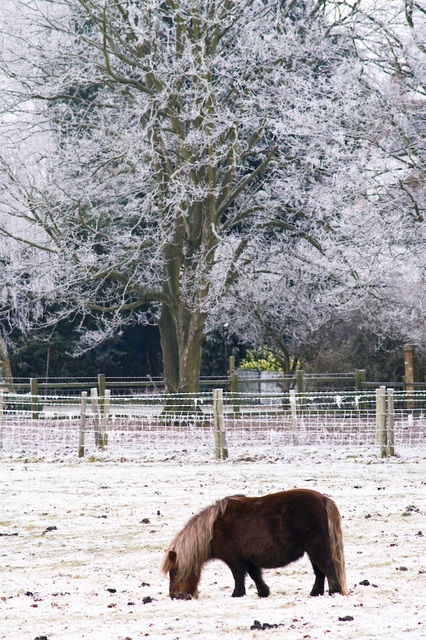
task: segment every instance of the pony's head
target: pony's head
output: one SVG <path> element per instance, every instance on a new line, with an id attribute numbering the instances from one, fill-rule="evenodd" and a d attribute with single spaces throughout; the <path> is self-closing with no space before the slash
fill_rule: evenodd
<path id="1" fill-rule="evenodd" d="M 210 544 L 213 536 L 213 527 L 218 516 L 223 515 L 229 499 L 225 498 L 206 508 L 191 518 L 185 526 L 177 535 L 166 551 L 162 564 L 162 570 L 164 574 L 169 574 L 170 582 L 169 594 L 171 598 L 187 599 L 199 597 L 197 588 L 200 578 L 203 564 L 211 559 L 211 548 Z"/>
<path id="2" fill-rule="evenodd" d="M 200 576 L 192 569 L 186 573 L 180 571 L 176 552 L 172 550 L 167 550 L 162 566 L 163 572 L 169 574 L 169 595 L 171 599 L 178 599 L 187 600 L 198 597 L 198 591 L 197 587 Z"/>

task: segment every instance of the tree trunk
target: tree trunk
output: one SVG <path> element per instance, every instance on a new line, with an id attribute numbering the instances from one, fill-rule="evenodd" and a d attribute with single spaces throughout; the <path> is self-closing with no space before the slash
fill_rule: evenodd
<path id="1" fill-rule="evenodd" d="M 192 204 L 187 213 L 175 221 L 176 232 L 172 242 L 165 247 L 164 254 L 163 281 L 163 294 L 167 302 L 163 302 L 159 325 L 166 389 L 171 394 L 198 394 L 201 365 L 201 355 L 206 313 L 200 310 L 203 306 L 209 291 L 209 283 L 204 273 L 210 273 L 214 258 L 214 250 L 217 240 L 211 230 L 215 216 L 215 199 L 208 197 L 206 201 Z M 188 214 L 192 221 L 192 229 L 188 236 L 187 221 Z"/>
<path id="2" fill-rule="evenodd" d="M 168 306 L 163 303 L 160 318 L 158 323 L 160 334 L 160 339 L 163 361 L 163 367 L 165 382 L 166 393 L 179 393 L 179 353 L 175 325 Z"/>
<path id="3" fill-rule="evenodd" d="M 201 366 L 201 358 L 204 326 L 206 315 L 198 311 L 191 312 L 180 302 L 177 312 L 172 314 L 167 306 L 163 304 L 159 325 L 166 389 L 167 393 L 178 394 L 199 394 L 199 381 Z"/>
<path id="4" fill-rule="evenodd" d="M 167 398 L 162 414 L 165 424 L 179 425 L 183 422 L 200 422 L 204 421 L 202 410 L 199 401 L 199 383 L 201 364 L 201 357 L 205 314 L 196 311 L 192 313 L 180 303 L 178 313 L 172 314 L 167 306 L 163 304 L 159 324 L 166 389 L 166 393 L 173 395 Z"/>
<path id="5" fill-rule="evenodd" d="M 0 380 L 6 380 L 13 388 L 13 379 L 10 362 L 9 358 L 6 344 L 2 336 L 0 334 Z"/>

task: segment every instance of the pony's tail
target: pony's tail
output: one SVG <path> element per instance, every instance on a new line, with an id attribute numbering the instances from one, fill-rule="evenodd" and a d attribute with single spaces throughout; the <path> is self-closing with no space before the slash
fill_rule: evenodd
<path id="1" fill-rule="evenodd" d="M 342 595 L 349 595 L 346 582 L 345 558 L 344 555 L 343 536 L 341 522 L 341 517 L 338 509 L 336 505 L 331 499 L 327 498 L 326 501 L 326 510 L 328 521 L 329 534 L 330 538 L 331 555 Z"/>

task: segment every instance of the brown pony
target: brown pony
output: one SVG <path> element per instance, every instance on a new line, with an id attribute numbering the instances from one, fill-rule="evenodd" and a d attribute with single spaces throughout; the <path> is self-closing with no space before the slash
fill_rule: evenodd
<path id="1" fill-rule="evenodd" d="M 300 489 L 294 489 L 260 497 L 230 496 L 218 501 L 191 518 L 167 549 L 162 565 L 162 571 L 170 576 L 170 598 L 188 599 L 198 596 L 198 585 L 203 564 L 212 559 L 219 559 L 225 562 L 232 572 L 235 582 L 233 597 L 245 596 L 245 577 L 247 573 L 254 580 L 259 597 L 268 597 L 269 589 L 262 577 L 262 568 L 275 568 L 284 566 L 300 558 L 307 552 L 315 574 L 315 582 L 311 592 L 312 596 L 324 595 L 324 581 L 327 576 L 329 592 L 347 595 L 341 519 L 337 506 L 331 499 L 316 491 Z"/>

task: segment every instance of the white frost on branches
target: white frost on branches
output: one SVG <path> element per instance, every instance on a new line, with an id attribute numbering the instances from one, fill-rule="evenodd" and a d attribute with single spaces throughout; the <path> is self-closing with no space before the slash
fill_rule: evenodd
<path id="1" fill-rule="evenodd" d="M 121 323 L 158 317 L 165 350 L 177 349 L 179 376 L 190 359 L 188 354 L 201 348 L 203 331 L 228 313 L 244 338 L 256 331 L 249 309 L 260 309 L 277 323 L 280 317 L 301 340 L 308 329 L 318 326 L 331 313 L 348 313 L 356 307 L 387 330 L 426 342 L 415 320 L 425 311 L 422 290 L 424 275 L 424 66 L 424 12 L 418 3 L 394 3 L 395 11 L 385 23 L 383 1 L 364 8 L 363 4 L 244 0 L 239 2 L 134 0 L 64 0 L 60 3 L 8 0 L 14 11 L 3 17 L 2 136 L 2 232 L 3 296 L 28 319 L 50 313 L 52 322 L 72 312 L 91 313 L 100 321 L 100 336 L 117 329 Z M 402 56 L 402 71 L 395 81 L 395 51 Z M 401 88 L 401 99 L 395 100 L 394 86 Z"/>

